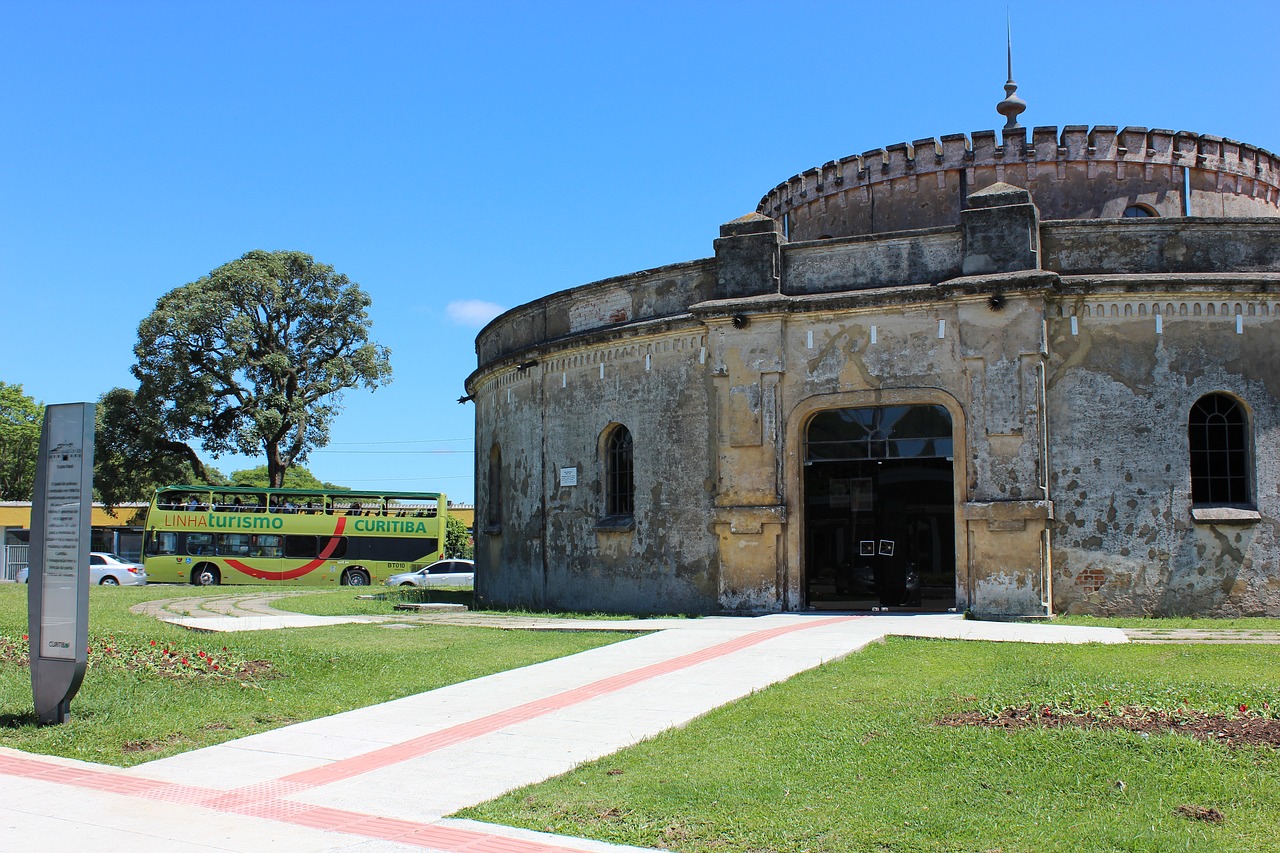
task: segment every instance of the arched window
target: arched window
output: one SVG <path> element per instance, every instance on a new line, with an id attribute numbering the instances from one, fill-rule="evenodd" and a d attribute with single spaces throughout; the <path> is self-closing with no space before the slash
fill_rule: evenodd
<path id="1" fill-rule="evenodd" d="M 502 466 L 500 446 L 495 442 L 490 449 L 487 479 L 487 501 L 486 522 L 489 527 L 499 527 L 502 522 L 502 497 L 501 470 Z"/>
<path id="2" fill-rule="evenodd" d="M 634 476 L 632 435 L 624 425 L 616 425 L 608 434 L 604 443 L 604 473 L 605 507 L 606 515 L 613 517 L 624 517 L 634 515 Z"/>
<path id="3" fill-rule="evenodd" d="M 1188 431 L 1193 505 L 1252 505 L 1250 493 L 1250 456 L 1247 415 L 1240 402 L 1225 394 L 1215 393 L 1203 397 L 1192 406 L 1188 422 Z"/>
<path id="4" fill-rule="evenodd" d="M 1157 217 L 1158 213 L 1149 205 L 1139 203 L 1130 205 L 1123 211 L 1123 218 L 1134 218 Z"/>

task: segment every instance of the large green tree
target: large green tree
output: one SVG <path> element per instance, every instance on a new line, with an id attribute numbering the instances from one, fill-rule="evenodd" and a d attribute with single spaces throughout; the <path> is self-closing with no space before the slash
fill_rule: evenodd
<path id="1" fill-rule="evenodd" d="M 200 443 L 208 453 L 265 454 L 270 486 L 280 487 L 290 466 L 305 461 L 309 450 L 326 445 L 343 390 L 360 387 L 373 389 L 390 380 L 389 350 L 369 341 L 368 295 L 355 283 L 304 253 L 253 251 L 160 298 L 154 311 L 140 323 L 134 373 L 140 383 L 134 405 L 154 420 L 166 441 Z"/>
<path id="2" fill-rule="evenodd" d="M 24 392 L 21 384 L 10 384 L 0 381 L 0 500 L 25 501 L 32 500 L 40 435 L 43 416 L 43 406 Z"/>

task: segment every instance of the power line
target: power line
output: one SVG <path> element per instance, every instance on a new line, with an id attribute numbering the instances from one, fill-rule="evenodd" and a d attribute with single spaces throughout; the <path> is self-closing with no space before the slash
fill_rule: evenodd
<path id="1" fill-rule="evenodd" d="M 474 437 L 465 437 L 463 438 L 453 438 L 418 440 L 367 441 L 349 442 L 331 442 L 330 445 L 349 446 L 363 446 L 405 444 L 438 443 L 442 443 L 462 441 L 474 442 Z"/>
<path id="2" fill-rule="evenodd" d="M 403 455 L 426 454 L 473 454 L 475 450 L 332 450 L 325 448 L 316 448 L 309 453 L 360 454 L 396 454 Z"/>
<path id="3" fill-rule="evenodd" d="M 337 478 L 349 483 L 371 482 L 371 483 L 394 482 L 425 481 L 448 480 L 460 479 L 469 480 L 474 479 L 474 475 L 452 475 L 450 476 L 426 476 L 391 478 L 371 478 L 352 480 L 345 478 Z"/>

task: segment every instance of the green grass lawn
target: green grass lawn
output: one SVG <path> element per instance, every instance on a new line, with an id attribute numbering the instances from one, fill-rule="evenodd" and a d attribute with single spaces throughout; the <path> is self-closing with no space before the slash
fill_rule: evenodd
<path id="1" fill-rule="evenodd" d="M 1181 736 L 1078 729 L 1010 731 L 937 726 L 934 721 L 948 712 L 1044 703 L 1060 708 L 1097 709 L 1105 703 L 1232 713 L 1240 706 L 1280 708 L 1280 656 L 1269 646 L 1053 646 L 894 639 L 776 686 L 629 750 L 463 813 L 464 817 L 644 846 L 665 846 L 687 853 L 794 853 L 1050 851 L 1274 851 L 1280 834 L 1280 758 L 1269 748 L 1230 749 Z M 1177 814 L 1183 805 L 1218 809 L 1225 819 L 1217 825 Z"/>
<path id="2" fill-rule="evenodd" d="M 0 746 L 126 766 L 296 722 L 388 700 L 626 639 L 630 634 L 528 632 L 437 626 L 391 628 L 372 624 L 223 634 L 196 633 L 128 612 L 128 607 L 141 601 L 206 594 L 227 594 L 227 589 L 203 591 L 188 587 L 96 588 L 90 589 L 90 668 L 71 706 L 71 721 L 61 726 L 35 726 L 29 669 L 25 663 L 27 620 L 26 586 L 0 584 Z"/>

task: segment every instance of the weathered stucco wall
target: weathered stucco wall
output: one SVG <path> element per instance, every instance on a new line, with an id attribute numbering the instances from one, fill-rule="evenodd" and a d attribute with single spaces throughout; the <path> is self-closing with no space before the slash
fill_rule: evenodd
<path id="1" fill-rule="evenodd" d="M 1270 271 L 1280 268 L 1280 219 L 1175 219 L 1146 218 L 1102 221 L 1051 222 L 1042 229 L 1044 268 L 1067 275 L 1083 274 Z"/>
<path id="2" fill-rule="evenodd" d="M 522 350 L 572 335 L 682 314 L 693 303 L 712 297 L 715 271 L 710 259 L 677 264 L 609 279 L 562 291 L 509 310 L 492 321 L 477 336 L 476 346 L 479 363 L 485 365 Z"/>
<path id="3" fill-rule="evenodd" d="M 523 371 L 514 370 L 487 396 L 477 396 L 478 485 L 487 478 L 487 456 L 495 440 L 502 449 L 503 518 L 500 526 L 477 524 L 477 551 L 486 555 L 476 583 L 480 598 L 512 604 L 637 612 L 709 612 L 718 610 L 716 561 L 708 527 L 712 469 L 706 425 L 710 419 L 702 327 L 688 324 L 676 332 L 560 352 Z M 636 480 L 635 523 L 622 528 L 604 521 L 600 440 L 613 424 L 624 424 L 633 436 Z M 561 469 L 572 469 L 578 485 L 562 485 Z"/>
<path id="4" fill-rule="evenodd" d="M 1275 292 L 1148 292 L 1136 304 L 1131 293 L 1098 293 L 1086 285 L 1051 318 L 1050 413 L 1052 489 L 1057 510 L 1054 531 L 1055 605 L 1060 612 L 1114 614 L 1280 615 L 1280 365 L 1280 301 Z M 1211 524 L 1192 520 L 1187 423 L 1193 404 L 1206 394 L 1219 392 L 1234 396 L 1247 406 L 1252 427 L 1254 489 L 1260 521 L 1240 524 Z"/>
<path id="5" fill-rule="evenodd" d="M 788 246 L 784 252 L 785 292 L 791 294 L 844 292 L 859 289 L 882 288 L 888 283 L 900 285 L 930 283 L 946 280 L 959 275 L 962 244 L 960 228 L 954 227 L 895 235 L 883 238 L 854 237 Z"/>

